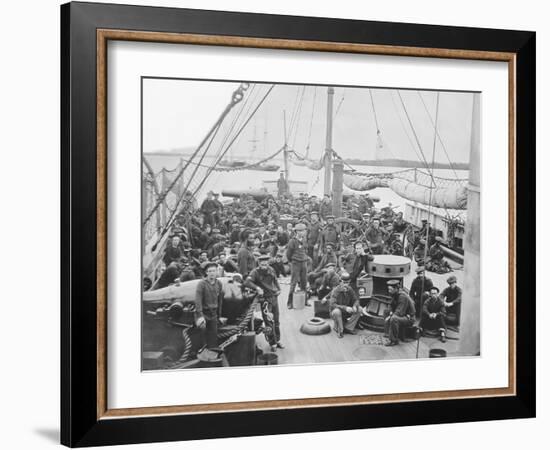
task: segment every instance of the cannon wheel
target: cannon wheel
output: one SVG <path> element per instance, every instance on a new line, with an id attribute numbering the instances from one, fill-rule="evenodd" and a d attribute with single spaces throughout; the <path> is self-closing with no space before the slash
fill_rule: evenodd
<path id="1" fill-rule="evenodd" d="M 337 218 L 334 223 L 338 226 L 344 240 L 345 247 L 355 241 L 364 237 L 364 233 L 360 226 L 358 222 L 354 220 L 346 218 Z"/>

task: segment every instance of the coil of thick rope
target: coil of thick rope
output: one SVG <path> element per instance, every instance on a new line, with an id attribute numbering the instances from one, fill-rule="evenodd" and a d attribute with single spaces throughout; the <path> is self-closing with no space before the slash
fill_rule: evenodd
<path id="1" fill-rule="evenodd" d="M 226 347 L 237 339 L 239 335 L 243 334 L 248 327 L 252 318 L 259 297 L 255 296 L 246 311 L 237 318 L 237 324 L 234 328 L 218 333 L 217 338 L 225 341 L 218 346 L 222 349 Z M 178 360 L 174 362 L 166 362 L 163 368 L 165 370 L 175 370 L 181 368 L 190 358 L 192 347 L 192 343 L 188 333 L 190 326 L 185 326 L 182 331 L 182 337 L 184 341 L 184 351 Z M 194 308 L 187 310 L 192 312 Z"/>

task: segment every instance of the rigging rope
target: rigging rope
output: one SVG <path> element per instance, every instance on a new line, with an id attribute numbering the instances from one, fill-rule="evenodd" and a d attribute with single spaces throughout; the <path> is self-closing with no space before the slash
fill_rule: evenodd
<path id="1" fill-rule="evenodd" d="M 404 103 L 403 99 L 399 90 L 397 90 L 398 95 L 402 104 L 403 108 L 416 141 L 419 150 L 421 154 L 421 158 L 425 165 L 435 185 L 435 181 L 433 176 L 433 172 L 431 172 L 423 151 L 417 134 L 413 125 L 410 117 Z"/>
<path id="2" fill-rule="evenodd" d="M 231 109 L 242 100 L 246 91 L 249 87 L 249 83 L 241 83 L 237 89 L 233 93 L 230 102 L 226 107 L 217 120 L 208 132 L 192 155 L 190 160 L 193 160 L 215 130 L 217 130 Z M 188 166 L 189 163 L 184 166 L 180 170 L 165 193 L 161 194 L 157 202 L 144 220 L 141 226 L 145 226 L 155 212 L 163 202 L 168 192 L 170 192 L 182 175 Z"/>
<path id="3" fill-rule="evenodd" d="M 458 179 L 458 176 L 456 171 L 447 151 L 442 139 L 439 133 L 432 117 L 422 96 L 420 91 L 417 91 L 426 112 L 429 118 L 431 123 L 435 130 L 436 135 L 439 141 L 446 156 L 450 166 L 453 171 L 456 178 Z M 439 93 L 438 91 L 438 95 L 439 97 Z"/>
<path id="4" fill-rule="evenodd" d="M 429 237 L 429 233 L 431 226 L 430 222 L 430 218 L 432 203 L 432 197 L 433 187 L 435 187 L 435 180 L 434 185 L 430 190 L 428 208 L 427 223 L 425 240 L 426 242 L 424 250 L 424 256 L 423 260 L 425 265 L 428 251 Z M 433 142 L 432 159 L 432 172 L 434 168 L 435 158 L 435 151 L 437 139 L 437 127 L 439 108 L 439 97 L 440 93 L 437 91 L 436 109 L 435 122 L 434 126 L 435 130 Z M 416 358 L 418 358 L 419 349 L 419 345 L 420 339 L 417 339 Z M 422 279 L 422 292 L 424 292 L 424 288 L 425 276 Z M 423 308 L 423 297 L 421 295 L 420 308 Z"/>
<path id="5" fill-rule="evenodd" d="M 405 134 L 410 145 L 413 151 L 417 154 L 417 153 L 411 138 L 408 132 L 401 116 L 399 113 L 393 94 L 391 91 L 390 96 L 394 109 L 398 118 L 404 133 Z"/>
<path id="6" fill-rule="evenodd" d="M 243 166 L 227 168 L 223 167 L 224 168 L 218 168 L 214 167 L 213 169 L 214 171 L 223 172 L 235 171 L 244 170 L 256 167 L 266 162 L 271 159 L 272 159 L 279 154 L 284 150 L 284 146 L 278 150 L 274 153 L 263 159 L 257 162 Z"/>
<path id="7" fill-rule="evenodd" d="M 309 131 L 308 135 L 308 139 L 306 149 L 306 153 L 305 157 L 307 158 L 309 155 L 309 153 L 311 138 L 313 121 L 316 103 L 317 87 L 314 88 L 313 102 L 311 114 Z"/>
<path id="8" fill-rule="evenodd" d="M 371 104 L 373 112 L 377 133 L 378 134 L 380 133 L 380 129 L 377 116 L 373 98 L 372 90 L 370 88 L 369 91 L 371 102 Z"/>

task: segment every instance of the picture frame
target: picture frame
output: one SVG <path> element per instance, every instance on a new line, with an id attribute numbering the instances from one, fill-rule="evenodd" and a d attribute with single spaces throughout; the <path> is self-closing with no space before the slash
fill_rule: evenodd
<path id="1" fill-rule="evenodd" d="M 61 399 L 61 443 L 71 447 L 169 441 L 306 432 L 535 417 L 535 176 L 535 33 L 530 32 L 336 19 L 71 2 L 61 6 Z M 509 385 L 504 388 L 360 396 L 290 399 L 198 405 L 151 406 L 147 408 L 110 409 L 107 403 L 107 250 L 109 233 L 107 229 L 107 95 L 107 42 L 126 41 L 276 49 L 343 53 L 471 60 L 503 61 L 508 64 L 509 82 L 508 140 L 509 202 L 508 244 L 509 258 Z"/>

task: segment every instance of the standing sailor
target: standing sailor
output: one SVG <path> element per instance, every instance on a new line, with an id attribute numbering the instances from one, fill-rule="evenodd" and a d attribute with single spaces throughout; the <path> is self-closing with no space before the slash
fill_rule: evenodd
<path id="1" fill-rule="evenodd" d="M 273 352 L 278 348 L 285 348 L 280 341 L 281 336 L 280 331 L 279 314 L 278 297 L 281 289 L 275 271 L 269 264 L 270 257 L 266 254 L 259 257 L 259 267 L 252 270 L 245 281 L 244 285 L 256 291 L 261 298 L 261 309 L 266 329 L 266 338 Z"/>
<path id="2" fill-rule="evenodd" d="M 422 265 L 416 268 L 417 276 L 412 282 L 409 292 L 409 294 L 414 302 L 417 316 L 418 317 L 420 316 L 420 312 L 422 309 L 422 297 L 425 292 L 429 292 L 433 286 L 433 281 L 425 276 L 425 269 Z"/>
<path id="3" fill-rule="evenodd" d="M 293 306 L 293 294 L 297 284 L 300 288 L 300 289 L 305 292 L 307 287 L 307 270 L 308 256 L 306 252 L 307 246 L 306 237 L 307 231 L 306 226 L 302 223 L 298 223 L 295 228 L 296 236 L 291 238 L 288 245 L 286 253 L 287 259 L 290 264 L 291 275 L 290 288 L 287 303 L 287 307 L 292 310 Z M 306 300 L 306 306 L 310 305 Z"/>
<path id="4" fill-rule="evenodd" d="M 336 227 L 335 222 L 335 217 L 330 214 L 326 216 L 327 224 L 325 228 L 320 232 L 319 239 L 319 248 L 323 249 L 328 243 L 332 244 L 333 248 L 337 252 L 340 248 L 340 243 L 341 237 L 340 233 Z"/>
<path id="5" fill-rule="evenodd" d="M 278 180 L 277 181 L 278 194 L 279 198 L 280 198 L 284 196 L 288 193 L 288 184 L 285 178 L 284 177 L 284 172 L 280 172 L 280 176 Z"/>
<path id="6" fill-rule="evenodd" d="M 221 312 L 223 300 L 223 289 L 222 284 L 217 278 L 217 263 L 210 262 L 205 265 L 206 277 L 199 282 L 196 289 L 195 303 L 196 307 L 195 314 L 195 324 L 201 331 L 202 338 L 205 343 L 207 349 L 215 349 L 217 346 L 217 338 L 218 318 L 221 317 Z"/>

